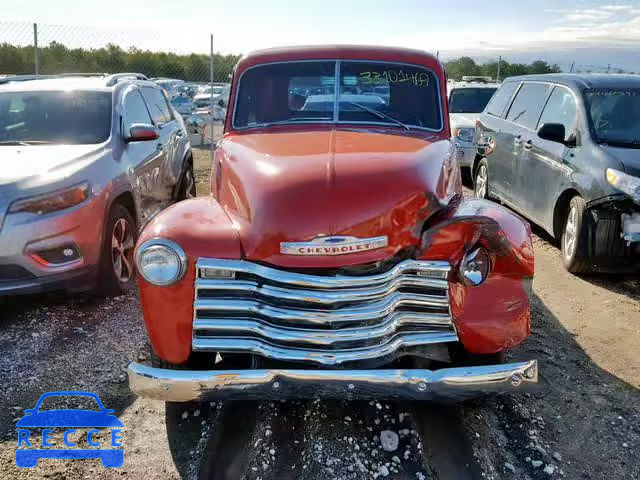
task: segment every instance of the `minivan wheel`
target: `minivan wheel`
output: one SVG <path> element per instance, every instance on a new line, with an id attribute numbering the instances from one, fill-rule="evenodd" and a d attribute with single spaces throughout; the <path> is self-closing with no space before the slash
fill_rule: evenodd
<path id="1" fill-rule="evenodd" d="M 570 203 L 561 240 L 561 248 L 563 263 L 566 269 L 572 273 L 588 273 L 591 269 L 591 261 L 588 254 L 588 222 L 586 210 L 586 204 L 583 198 L 579 196 L 574 196 Z"/>
<path id="2" fill-rule="evenodd" d="M 102 247 L 98 279 L 95 292 L 103 296 L 118 296 L 127 292 L 135 284 L 134 249 L 137 237 L 135 222 L 129 210 L 120 204 L 114 204 L 111 208 L 108 215 Z"/>
<path id="3" fill-rule="evenodd" d="M 188 165 L 184 172 L 180 181 L 180 185 L 177 198 L 177 201 L 181 201 L 187 199 L 196 197 L 196 186 L 194 174 L 192 165 L 188 163 Z"/>
<path id="4" fill-rule="evenodd" d="M 489 175 L 488 164 L 486 159 L 482 159 L 478 164 L 475 175 L 474 184 L 474 196 L 478 198 L 489 199 Z"/>

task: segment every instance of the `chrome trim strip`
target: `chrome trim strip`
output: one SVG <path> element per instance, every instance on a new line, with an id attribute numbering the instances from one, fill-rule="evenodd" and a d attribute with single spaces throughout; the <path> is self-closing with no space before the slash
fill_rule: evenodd
<path id="1" fill-rule="evenodd" d="M 198 319 L 193 323 L 194 336 L 200 339 L 206 338 L 207 334 L 218 336 L 224 334 L 240 337 L 256 336 L 277 342 L 289 344 L 319 346 L 336 346 L 344 343 L 370 341 L 391 336 L 403 327 L 409 326 L 420 327 L 422 333 L 455 333 L 452 328 L 450 317 L 446 314 L 421 314 L 401 312 L 391 316 L 382 323 L 377 325 L 330 330 L 301 328 L 277 326 L 267 322 L 249 318 L 232 318 Z"/>
<path id="2" fill-rule="evenodd" d="M 323 365 L 338 365 L 343 363 L 397 357 L 401 349 L 405 348 L 450 342 L 458 342 L 458 337 L 454 331 L 436 333 L 415 333 L 397 334 L 386 342 L 371 346 L 337 350 L 331 350 L 291 348 L 274 345 L 265 340 L 237 337 L 197 337 L 192 339 L 192 346 L 194 351 L 223 353 L 248 352 L 260 355 L 269 358 L 286 361 L 308 362 Z"/>
<path id="3" fill-rule="evenodd" d="M 303 289 L 294 289 L 259 283 L 251 280 L 231 280 L 197 279 L 195 285 L 197 291 L 202 290 L 212 292 L 232 292 L 284 300 L 315 303 L 322 305 L 337 305 L 343 303 L 369 301 L 380 299 L 405 287 L 413 287 L 439 289 L 443 291 L 443 297 L 447 296 L 448 286 L 447 281 L 407 275 L 400 275 L 388 283 L 366 289 L 344 289 L 333 291 L 322 291 Z"/>
<path id="4" fill-rule="evenodd" d="M 181 402 L 216 399 L 251 399 L 270 400 L 323 398 L 352 399 L 365 398 L 421 400 L 448 402 L 465 400 L 489 393 L 514 393 L 532 391 L 538 382 L 538 365 L 536 360 L 526 362 L 495 365 L 449 368 L 434 370 L 415 369 L 399 370 L 327 370 L 323 369 L 313 370 L 296 369 L 195 371 L 162 369 L 131 362 L 128 368 L 129 388 L 139 396 L 171 402 Z"/>
<path id="5" fill-rule="evenodd" d="M 225 269 L 258 276 L 280 283 L 320 289 L 338 289 L 360 287 L 369 287 L 389 282 L 402 273 L 414 271 L 424 276 L 446 280 L 451 269 L 449 263 L 443 261 L 405 260 L 399 263 L 384 273 L 366 276 L 348 276 L 344 275 L 324 276 L 297 273 L 281 270 L 242 260 L 215 259 L 201 258 L 197 261 L 198 277 L 201 277 L 202 269 Z"/>
<path id="6" fill-rule="evenodd" d="M 385 317 L 393 313 L 401 306 L 407 306 L 431 308 L 435 307 L 448 309 L 449 305 L 448 298 L 417 294 L 394 293 L 381 300 L 350 308 L 343 308 L 335 310 L 317 309 L 298 309 L 276 306 L 257 300 L 215 298 L 211 299 L 201 298 L 196 300 L 194 304 L 194 312 L 196 319 L 201 311 L 212 311 L 221 316 L 233 313 L 263 316 L 286 322 L 297 322 L 308 325 L 337 325 L 348 322 L 369 321 Z"/>

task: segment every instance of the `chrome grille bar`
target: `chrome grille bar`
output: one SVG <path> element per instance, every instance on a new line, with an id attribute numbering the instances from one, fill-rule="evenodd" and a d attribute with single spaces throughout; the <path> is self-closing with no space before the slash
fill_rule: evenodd
<path id="1" fill-rule="evenodd" d="M 275 359 L 334 365 L 355 360 L 393 358 L 425 345 L 458 341 L 450 313 L 448 287 L 449 264 L 442 261 L 404 260 L 384 272 L 371 275 L 315 275 L 287 271 L 241 260 L 199 259 L 197 263 L 192 347 L 194 351 L 252 353 Z"/>

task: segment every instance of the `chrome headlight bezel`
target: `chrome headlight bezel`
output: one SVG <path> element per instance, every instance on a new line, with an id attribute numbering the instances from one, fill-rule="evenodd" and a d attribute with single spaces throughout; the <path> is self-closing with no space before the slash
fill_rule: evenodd
<path id="1" fill-rule="evenodd" d="M 471 127 L 458 127 L 454 129 L 454 137 L 459 140 L 463 142 L 472 143 L 475 137 L 475 128 Z"/>
<path id="2" fill-rule="evenodd" d="M 610 185 L 620 191 L 630 196 L 635 202 L 640 203 L 640 177 L 636 177 L 616 169 L 607 168 L 605 174 L 606 179 L 609 184 Z"/>
<path id="3" fill-rule="evenodd" d="M 485 282 L 492 270 L 493 264 L 491 255 L 483 246 L 476 246 L 466 253 L 461 262 L 459 272 L 460 278 L 465 285 L 472 287 L 479 286 Z"/>
<path id="4" fill-rule="evenodd" d="M 177 243 L 167 239 L 159 238 L 154 238 L 144 242 L 136 249 L 135 258 L 136 269 L 141 277 L 147 282 L 153 285 L 160 286 L 170 286 L 180 281 L 186 272 L 187 266 L 187 257 L 185 252 Z M 170 277 L 158 278 L 152 278 L 145 269 L 143 263 L 145 256 L 153 253 L 158 254 L 161 252 L 170 256 L 176 261 L 176 266 L 175 270 Z"/>

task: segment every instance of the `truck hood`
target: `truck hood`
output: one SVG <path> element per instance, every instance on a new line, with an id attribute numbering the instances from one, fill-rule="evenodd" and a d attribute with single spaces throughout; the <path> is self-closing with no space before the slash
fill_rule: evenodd
<path id="1" fill-rule="evenodd" d="M 12 183 L 19 183 L 31 179 L 39 178 L 46 182 L 50 182 L 69 175 L 75 171 L 85 166 L 87 159 L 104 149 L 103 145 L 29 145 L 27 146 L 0 146 L 0 186 Z"/>
<path id="2" fill-rule="evenodd" d="M 621 163 L 625 172 L 632 175 L 640 177 L 640 149 L 634 148 L 624 148 L 608 146 L 602 146 L 604 151 L 613 158 Z"/>
<path id="3" fill-rule="evenodd" d="M 457 165 L 452 159 L 450 141 L 437 136 L 413 133 L 400 134 L 396 131 L 323 130 L 239 135 L 225 138 L 218 149 L 222 165 L 218 198 L 237 229 L 246 258 L 282 266 L 301 267 L 326 267 L 359 264 L 381 260 L 418 245 L 424 221 L 448 203 L 449 199 L 461 189 Z M 387 247 L 341 255 L 285 255 L 280 252 L 282 242 L 307 242 L 320 237 L 334 235 L 367 238 L 385 236 L 389 239 Z"/>

